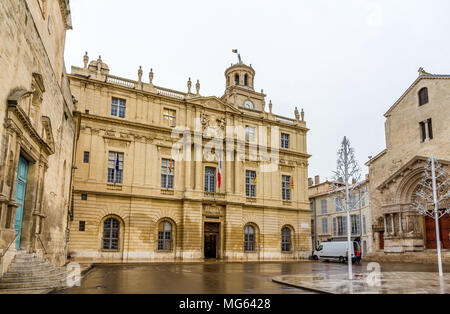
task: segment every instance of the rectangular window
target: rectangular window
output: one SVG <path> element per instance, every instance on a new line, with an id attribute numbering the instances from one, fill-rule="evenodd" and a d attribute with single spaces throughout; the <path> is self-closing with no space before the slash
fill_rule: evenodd
<path id="1" fill-rule="evenodd" d="M 86 201 L 88 199 L 88 195 L 86 194 L 81 194 L 81 200 Z"/>
<path id="2" fill-rule="evenodd" d="M 215 193 L 215 168 L 210 167 L 206 167 L 205 170 L 205 192 L 214 193 Z"/>
<path id="3" fill-rule="evenodd" d="M 428 119 L 427 121 L 428 127 L 428 136 L 431 141 L 433 138 L 433 132 L 432 123 L 432 119 Z"/>
<path id="4" fill-rule="evenodd" d="M 163 120 L 164 126 L 172 127 L 172 128 L 176 127 L 176 111 L 174 110 L 168 109 L 164 109 L 163 114 Z"/>
<path id="5" fill-rule="evenodd" d="M 285 201 L 290 201 L 291 199 L 291 176 L 284 176 L 283 174 L 282 179 L 282 199 Z"/>
<path id="6" fill-rule="evenodd" d="M 335 201 L 336 205 L 336 210 L 337 212 L 341 212 L 343 211 L 342 204 L 342 198 L 340 197 L 336 197 Z"/>
<path id="7" fill-rule="evenodd" d="M 361 207 L 365 207 L 365 191 L 361 191 Z"/>
<path id="8" fill-rule="evenodd" d="M 246 141 L 250 143 L 255 143 L 256 141 L 256 128 L 251 126 L 246 126 Z"/>
<path id="9" fill-rule="evenodd" d="M 123 176 L 124 158 L 124 154 L 122 153 L 113 152 L 109 152 L 108 165 L 108 183 L 113 184 L 122 184 Z"/>
<path id="10" fill-rule="evenodd" d="M 249 197 L 253 198 L 256 197 L 256 185 L 257 181 L 256 172 L 254 171 L 248 171 L 247 169 L 246 174 L 246 196 Z"/>
<path id="11" fill-rule="evenodd" d="M 85 232 L 85 221 L 79 221 L 79 231 L 81 232 Z"/>
<path id="12" fill-rule="evenodd" d="M 327 212 L 327 200 L 321 200 L 321 212 L 322 214 L 326 214 Z"/>
<path id="13" fill-rule="evenodd" d="M 281 147 L 285 149 L 289 149 L 290 147 L 290 135 L 288 134 L 282 133 L 281 136 Z"/>
<path id="14" fill-rule="evenodd" d="M 354 235 L 359 235 L 360 233 L 360 215 L 352 215 L 351 218 L 351 234 Z"/>
<path id="15" fill-rule="evenodd" d="M 337 217 L 337 236 L 346 236 L 347 234 L 347 217 L 343 216 L 339 217 Z"/>
<path id="16" fill-rule="evenodd" d="M 114 116 L 122 118 L 125 118 L 126 104 L 126 100 L 113 97 L 112 100 L 111 111 L 111 115 Z"/>
<path id="17" fill-rule="evenodd" d="M 322 233 L 324 234 L 328 234 L 328 220 L 327 218 L 323 218 L 322 221 Z"/>
<path id="18" fill-rule="evenodd" d="M 85 163 L 89 163 L 90 156 L 90 152 L 84 152 L 83 158 L 83 162 Z"/>
<path id="19" fill-rule="evenodd" d="M 172 160 L 166 159 L 162 159 L 161 176 L 161 188 L 168 189 L 173 189 L 174 187 L 175 162 Z"/>
<path id="20" fill-rule="evenodd" d="M 349 206 L 348 210 L 356 210 L 356 194 L 353 194 L 349 196 L 349 202 L 348 206 Z"/>

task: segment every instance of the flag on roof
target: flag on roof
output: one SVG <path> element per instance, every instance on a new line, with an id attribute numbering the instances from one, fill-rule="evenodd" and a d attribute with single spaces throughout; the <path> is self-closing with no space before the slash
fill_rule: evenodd
<path id="1" fill-rule="evenodd" d="M 232 52 L 234 53 L 238 53 L 238 49 L 233 49 Z"/>

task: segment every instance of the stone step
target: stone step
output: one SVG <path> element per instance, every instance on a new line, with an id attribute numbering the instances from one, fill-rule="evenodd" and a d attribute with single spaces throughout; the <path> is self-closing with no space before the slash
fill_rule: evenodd
<path id="1" fill-rule="evenodd" d="M 24 283 L 1 283 L 0 281 L 0 292 L 4 289 L 20 289 L 29 288 L 46 289 L 50 289 L 66 287 L 66 280 L 47 280 L 45 281 L 30 282 Z"/>
<path id="2" fill-rule="evenodd" d="M 19 283 L 36 282 L 45 281 L 62 280 L 66 280 L 68 275 L 68 273 L 64 272 L 58 272 L 60 273 L 49 274 L 51 275 L 46 274 L 42 275 L 43 274 L 38 274 L 31 276 L 13 276 L 9 274 L 8 276 L 4 276 L 1 280 L 0 278 L 0 283 Z"/>
<path id="3" fill-rule="evenodd" d="M 14 262 L 8 267 L 25 268 L 29 268 L 40 267 L 49 265 L 48 263 L 40 261 L 35 261 L 37 262 L 23 263 L 18 263 Z"/>
<path id="4" fill-rule="evenodd" d="M 49 289 L 31 288 L 25 288 L 21 289 L 0 289 L 0 295 L 2 294 L 6 295 L 11 294 L 19 295 L 17 294 L 28 294 L 26 295 L 33 294 L 48 294 L 54 290 L 53 288 Z"/>
<path id="5" fill-rule="evenodd" d="M 8 272 L 25 272 L 34 270 L 39 271 L 43 271 L 52 268 L 56 268 L 52 265 L 50 265 L 46 263 L 40 263 L 42 264 L 30 265 L 19 265 L 13 264 L 8 268 Z"/>
<path id="6" fill-rule="evenodd" d="M 3 277 L 3 278 L 22 277 L 27 277 L 45 275 L 49 276 L 61 272 L 61 269 L 60 269 L 53 267 L 54 268 L 50 268 L 43 270 L 39 270 L 29 269 L 25 271 L 8 271 Z"/>

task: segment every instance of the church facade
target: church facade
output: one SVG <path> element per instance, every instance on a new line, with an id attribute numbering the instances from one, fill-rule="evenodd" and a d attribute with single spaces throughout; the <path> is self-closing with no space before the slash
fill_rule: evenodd
<path id="1" fill-rule="evenodd" d="M 415 200 L 424 172 L 427 161 L 431 155 L 435 156 L 446 171 L 450 173 L 450 130 L 448 121 L 450 116 L 450 75 L 429 74 L 420 68 L 419 76 L 385 115 L 386 119 L 386 149 L 373 158 L 366 164 L 370 170 L 370 186 L 372 215 L 373 219 L 374 249 L 381 253 L 398 254 L 418 252 L 430 249 L 436 249 L 436 231 L 434 219 L 420 215 L 412 206 Z M 440 220 L 440 233 L 441 245 L 443 249 L 450 249 L 450 215 L 446 214 Z M 450 208 L 450 199 L 444 199 L 440 204 L 439 210 Z"/>
<path id="2" fill-rule="evenodd" d="M 241 61 L 225 70 L 225 94 L 220 97 L 201 96 L 199 81 L 188 80 L 185 93 L 154 85 L 155 75 L 151 70 L 144 82 L 142 68 L 138 72 L 138 80 L 132 80 L 111 75 L 109 68 L 100 58 L 91 62 L 86 52 L 83 67 L 73 67 L 69 77 L 71 90 L 78 102 L 77 118 L 79 123 L 75 164 L 77 169 L 74 174 L 73 215 L 70 225 L 69 257 L 76 261 L 91 261 L 103 263 L 169 261 L 201 261 L 207 258 L 234 261 L 294 260 L 311 256 L 311 214 L 308 198 L 308 159 L 306 138 L 308 132 L 303 112 L 296 111 L 293 119 L 272 114 L 272 102 L 267 104 L 264 92 L 256 92 L 254 86 L 255 70 Z"/>
<path id="3" fill-rule="evenodd" d="M 18 252 L 36 254 L 56 266 L 63 266 L 66 262 L 68 221 L 71 199 L 71 179 L 75 133 L 75 121 L 72 114 L 75 108 L 65 71 L 64 60 L 64 46 L 66 33 L 71 27 L 69 0 L 1 0 L 0 5 L 0 185 L 0 278 Z"/>

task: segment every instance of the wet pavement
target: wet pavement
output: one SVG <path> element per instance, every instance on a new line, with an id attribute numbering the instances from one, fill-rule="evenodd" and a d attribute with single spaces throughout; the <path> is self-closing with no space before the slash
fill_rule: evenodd
<path id="1" fill-rule="evenodd" d="M 274 277 L 285 275 L 318 274 L 327 274 L 344 275 L 348 272 L 346 264 L 318 262 L 306 262 L 284 263 L 280 262 L 268 263 L 218 263 L 178 264 L 117 265 L 106 265 L 96 266 L 83 278 L 81 286 L 68 289 L 56 293 L 75 294 L 301 294 L 314 292 L 273 282 Z M 420 264 L 384 263 L 380 265 L 382 272 L 408 272 L 417 273 L 436 272 L 436 266 Z M 361 273 L 367 271 L 367 263 L 354 266 L 355 273 Z M 443 271 L 450 272 L 450 268 L 446 267 Z"/>

